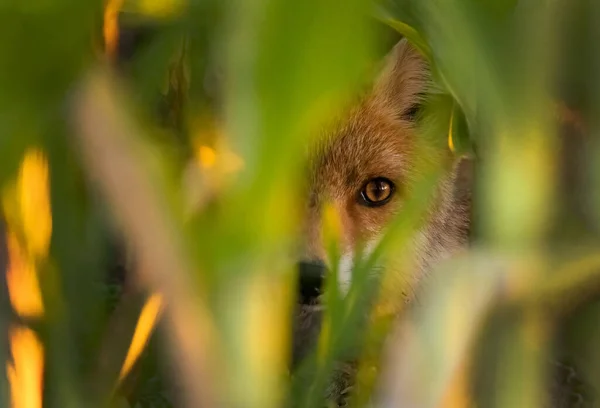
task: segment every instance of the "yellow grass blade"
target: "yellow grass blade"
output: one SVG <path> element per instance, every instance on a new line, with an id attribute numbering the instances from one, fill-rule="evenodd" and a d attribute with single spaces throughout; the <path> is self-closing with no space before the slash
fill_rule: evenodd
<path id="1" fill-rule="evenodd" d="M 163 307 L 163 299 L 161 294 L 153 294 L 148 300 L 144 306 L 141 313 L 124 363 L 120 372 L 119 381 L 121 381 L 130 371 L 134 364 L 138 359 L 147 343 L 149 338 L 155 327 Z"/>
<path id="2" fill-rule="evenodd" d="M 27 327 L 16 326 L 9 329 L 9 338 L 12 354 L 13 362 L 7 364 L 7 376 L 9 381 L 11 393 L 11 408 L 42 408 L 42 379 L 44 362 L 43 347 L 41 343 L 33 331 Z"/>
<path id="3" fill-rule="evenodd" d="M 31 260 L 25 254 L 14 234 L 9 233 L 7 237 L 8 261 L 8 268 L 6 277 L 10 301 L 13 308 L 18 315 L 25 317 L 38 317 L 44 314 L 44 310 L 40 287 L 35 266 Z"/>
<path id="4" fill-rule="evenodd" d="M 35 257 L 42 257 L 46 256 L 48 251 L 52 229 L 52 219 L 51 215 L 48 173 L 48 164 L 45 154 L 41 151 L 37 149 L 30 149 L 26 153 L 20 169 L 18 181 L 17 185 L 19 197 L 21 217 L 26 242 L 31 255 Z"/>
<path id="5" fill-rule="evenodd" d="M 123 4 L 123 0 L 108 0 L 105 8 L 103 30 L 105 53 L 108 58 L 114 58 L 118 49 L 119 31 L 118 16 Z"/>

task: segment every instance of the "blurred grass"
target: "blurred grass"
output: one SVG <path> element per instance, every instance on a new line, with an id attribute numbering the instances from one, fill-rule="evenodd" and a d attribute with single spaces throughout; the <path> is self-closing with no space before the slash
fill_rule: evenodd
<path id="1" fill-rule="evenodd" d="M 325 406 L 323 397 L 337 360 L 363 358 L 353 405 L 368 406 L 378 383 L 392 381 L 383 406 L 464 406 L 477 399 L 481 406 L 542 406 L 545 380 L 563 312 L 593 296 L 598 288 L 596 161 L 597 44 L 593 41 L 599 8 L 590 1 L 554 2 L 539 0 L 490 1 L 390 0 L 374 3 L 356 0 L 264 1 L 126 1 L 111 11 L 112 33 L 132 27 L 148 28 L 147 40 L 125 61 L 125 35 L 111 37 L 107 59 L 94 53 L 106 14 L 106 4 L 58 0 L 33 4 L 10 2 L 0 6 L 0 182 L 3 190 L 3 218 L 26 257 L 33 257 L 45 314 L 32 316 L 19 306 L 27 297 L 2 303 L 0 352 L 16 369 L 7 380 L 44 368 L 43 387 L 34 382 L 9 395 L 8 382 L 0 379 L 0 404 L 12 398 L 13 407 L 34 408 L 41 404 L 20 402 L 18 394 L 43 399 L 45 406 L 232 406 L 236 407 Z M 442 96 L 427 111 L 433 120 L 420 141 L 424 167 L 430 146 L 452 142 L 456 155 L 475 155 L 481 165 L 476 188 L 475 246 L 473 252 L 436 270 L 418 308 L 409 307 L 396 329 L 390 361 L 396 361 L 391 380 L 378 374 L 384 340 L 392 329 L 385 275 L 371 281 L 370 272 L 381 258 L 407 246 L 442 170 L 430 168 L 384 240 L 367 260 L 357 265 L 348 296 L 338 294 L 335 268 L 326 283 L 324 325 L 318 349 L 291 379 L 288 370 L 291 319 L 296 289 L 294 260 L 289 258 L 299 227 L 305 149 L 317 143 L 321 129 L 359 89 L 389 42 L 385 34 L 397 29 L 429 58 Z M 590 131 L 578 194 L 585 209 L 571 207 L 559 181 L 561 143 L 554 107 L 556 100 L 574 101 Z M 567 323 L 568 344 L 591 357 L 582 359 L 588 383 L 600 387 L 595 347 L 597 307 L 590 306 Z M 34 145 L 48 158 L 48 178 L 23 179 L 21 189 L 34 195 L 49 190 L 51 212 L 9 191 Z M 106 284 L 106 268 L 115 257 L 109 243 L 117 238 L 126 241 L 133 255 L 127 283 Z M 155 323 L 145 321 L 146 336 L 132 340 L 142 308 L 151 296 L 165 296 L 165 317 L 142 353 Z M 45 358 L 19 359 L 34 350 L 10 329 L 16 324 L 41 339 Z M 50 252 L 40 256 L 31 234 L 43 233 L 52 222 Z M 141 355 L 127 378 L 118 378 L 133 340 Z M 585 211 L 584 231 L 565 238 L 573 212 Z M 193 215 L 181 181 L 186 176 L 198 188 Z M 17 296 L 10 279 L 28 268 L 8 269 L 16 255 L 8 253 L 6 281 L 11 297 Z M 339 259 L 332 218 L 331 259 Z M 474 376 L 484 393 L 469 388 Z M 380 308 L 369 310 L 372 299 L 378 299 Z M 14 347 L 30 347 L 28 353 L 16 353 Z M 222 70 L 228 81 L 216 80 Z"/>

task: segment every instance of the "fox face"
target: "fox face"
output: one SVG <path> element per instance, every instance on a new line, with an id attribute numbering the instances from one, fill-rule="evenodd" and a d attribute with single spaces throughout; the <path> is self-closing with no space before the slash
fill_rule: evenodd
<path id="1" fill-rule="evenodd" d="M 416 159 L 448 167 L 448 172 L 436 188 L 435 197 L 419 230 L 412 239 L 411 256 L 414 274 L 392 271 L 392 285 L 398 289 L 398 300 L 408 301 L 413 295 L 415 285 L 432 263 L 456 252 L 466 245 L 469 228 L 469 194 L 459 191 L 459 174 L 464 167 L 455 162 L 447 145 L 438 141 L 427 146 L 418 142 L 419 132 L 417 121 L 419 108 L 432 91 L 429 69 L 425 60 L 406 40 L 401 40 L 388 56 L 382 71 L 367 94 L 328 129 L 318 145 L 311 153 L 305 222 L 301 274 L 329 264 L 322 237 L 323 207 L 326 202 L 334 208 L 341 222 L 339 278 L 343 290 L 347 288 L 352 278 L 352 268 L 359 253 L 365 256 L 375 248 L 393 218 L 401 213 L 408 198 L 423 175 Z M 443 134 L 437 140 L 444 142 Z"/>

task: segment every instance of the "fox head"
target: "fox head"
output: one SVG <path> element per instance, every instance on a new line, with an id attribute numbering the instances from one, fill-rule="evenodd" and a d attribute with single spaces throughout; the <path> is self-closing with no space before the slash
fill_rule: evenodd
<path id="1" fill-rule="evenodd" d="M 324 272 L 326 265 L 332 266 L 322 238 L 323 207 L 326 203 L 335 210 L 341 225 L 339 248 L 341 253 L 338 272 L 342 289 L 347 288 L 352 278 L 352 269 L 359 253 L 367 256 L 378 243 L 392 220 L 401 213 L 428 163 L 446 168 L 445 175 L 436 187 L 434 195 L 419 228 L 412 237 L 410 251 L 411 271 L 405 271 L 406 263 L 385 274 L 391 278 L 390 284 L 397 292 L 397 300 L 406 301 L 413 297 L 415 286 L 433 263 L 456 252 L 466 245 L 469 227 L 468 194 L 463 193 L 459 187 L 459 166 L 448 146 L 444 134 L 438 134 L 423 143 L 419 118 L 420 107 L 436 95 L 426 60 L 405 40 L 401 40 L 387 56 L 383 68 L 370 90 L 332 126 L 325 131 L 325 135 L 310 153 L 306 209 L 300 272 L 301 276 Z M 387 262 L 387 268 L 395 268 Z"/>

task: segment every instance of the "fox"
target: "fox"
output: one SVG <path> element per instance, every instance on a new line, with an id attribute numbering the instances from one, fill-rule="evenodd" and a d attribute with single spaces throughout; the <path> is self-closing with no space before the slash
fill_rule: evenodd
<path id="1" fill-rule="evenodd" d="M 471 246 L 475 160 L 471 157 L 455 155 L 443 135 L 436 135 L 423 146 L 419 138 L 423 137 L 420 114 L 426 104 L 438 93 L 429 64 L 421 52 L 406 39 L 402 37 L 384 59 L 381 69 L 369 89 L 339 118 L 323 130 L 323 136 L 308 153 L 307 189 L 299 265 L 300 295 L 294 318 L 292 361 L 293 369 L 313 349 L 320 332 L 323 311 L 322 286 L 332 262 L 325 248 L 323 233 L 323 208 L 326 203 L 334 208 L 340 220 L 338 277 L 341 292 L 346 294 L 352 280 L 353 267 L 361 257 L 368 256 L 381 240 L 395 217 L 400 216 L 416 185 L 423 176 L 422 159 L 440 168 L 443 175 L 437 182 L 427 208 L 410 238 L 403 254 L 387 254 L 409 262 L 382 261 L 386 271 L 374 267 L 386 276 L 384 301 L 390 314 L 400 316 L 405 308 L 419 302 L 418 295 L 421 288 L 427 284 L 430 273 L 435 266 L 468 250 Z M 584 382 L 574 368 L 559 361 L 553 363 L 555 370 L 547 390 L 551 407 L 571 407 L 567 400 L 584 399 L 577 390 Z M 324 397 L 338 407 L 346 406 L 355 381 L 356 365 L 352 360 L 338 363 Z"/>
<path id="2" fill-rule="evenodd" d="M 408 262 L 386 263 L 386 298 L 392 313 L 400 311 L 404 305 L 412 303 L 419 287 L 437 263 L 454 256 L 468 248 L 471 225 L 471 182 L 473 175 L 472 161 L 467 157 L 456 157 L 442 136 L 432 141 L 422 150 L 418 128 L 419 113 L 429 96 L 436 94 L 429 66 L 421 53 L 404 38 L 399 41 L 384 59 L 383 64 L 370 89 L 333 125 L 326 129 L 322 138 L 308 153 L 308 186 L 302 250 L 299 263 L 302 298 L 296 321 L 293 364 L 306 354 L 318 333 L 319 320 L 314 311 L 319 302 L 320 286 L 330 263 L 323 242 L 323 207 L 326 202 L 334 208 L 342 226 L 339 237 L 340 256 L 338 268 L 339 283 L 342 293 L 346 293 L 352 281 L 352 270 L 359 256 L 368 256 L 382 239 L 394 217 L 400 216 L 404 205 L 422 176 L 417 160 L 423 156 L 432 164 L 441 167 L 444 176 L 438 181 L 420 225 L 410 240 Z M 343 381 L 330 387 L 329 396 L 343 407 L 345 395 L 333 395 L 348 388 L 346 375 Z"/>

